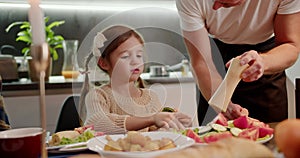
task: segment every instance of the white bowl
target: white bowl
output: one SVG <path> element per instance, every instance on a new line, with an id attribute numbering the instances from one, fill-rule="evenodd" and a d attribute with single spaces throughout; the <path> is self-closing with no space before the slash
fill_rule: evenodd
<path id="1" fill-rule="evenodd" d="M 157 140 L 163 138 L 169 138 L 173 140 L 176 147 L 174 148 L 163 150 L 156 151 L 142 152 L 124 152 L 110 151 L 106 151 L 105 152 L 104 147 L 107 143 L 105 136 L 101 136 L 93 138 L 89 140 L 87 145 L 90 150 L 97 152 L 102 156 L 100 157 L 115 158 L 137 158 L 154 157 L 168 152 L 172 152 L 178 150 L 188 147 L 194 144 L 195 142 L 194 140 L 190 138 L 183 135 L 171 132 L 145 132 L 141 135 L 148 136 L 153 140 Z M 127 135 L 123 135 L 121 134 L 119 135 L 110 135 L 110 137 L 114 140 L 116 140 L 120 138 L 123 138 Z"/>

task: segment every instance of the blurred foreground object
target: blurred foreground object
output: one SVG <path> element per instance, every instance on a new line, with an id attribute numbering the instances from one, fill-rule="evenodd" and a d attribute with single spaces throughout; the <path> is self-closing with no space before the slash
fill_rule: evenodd
<path id="1" fill-rule="evenodd" d="M 284 153 L 285 157 L 286 158 L 299 158 L 300 156 L 300 119 L 288 119 L 279 123 L 275 128 L 275 141 L 280 151 Z"/>
<path id="2" fill-rule="evenodd" d="M 156 157 L 157 158 L 274 158 L 274 156 L 271 150 L 270 150 L 265 146 L 259 143 L 256 143 L 250 140 L 238 138 L 230 137 L 232 138 L 226 138 L 221 140 L 217 142 L 212 143 L 208 145 L 202 146 L 196 146 L 181 150 L 170 153 L 164 154 L 160 156 Z"/>
<path id="3" fill-rule="evenodd" d="M 2 79 L 0 74 L 0 131 L 6 130 L 11 128 L 10 127 L 7 114 L 5 110 L 5 105 L 3 96 L 1 95 L 2 91 Z"/>
<path id="4" fill-rule="evenodd" d="M 36 158 L 40 157 L 41 153 L 41 148 L 40 144 L 42 137 L 42 129 L 38 127 L 27 127 L 29 128 L 24 128 L 12 129 L 0 132 L 0 154 L 2 158 Z"/>

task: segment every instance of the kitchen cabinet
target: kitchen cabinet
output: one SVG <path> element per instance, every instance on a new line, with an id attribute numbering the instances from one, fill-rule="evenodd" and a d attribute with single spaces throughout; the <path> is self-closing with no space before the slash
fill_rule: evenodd
<path id="1" fill-rule="evenodd" d="M 40 107 L 39 96 L 18 96 L 16 97 L 7 97 L 5 98 L 6 110 L 7 111 L 11 127 L 13 128 L 30 127 L 39 127 L 41 126 L 40 115 Z M 49 131 L 52 133 L 55 131 L 56 125 L 61 108 L 61 106 L 65 99 L 66 98 L 72 94 L 59 94 L 55 95 L 51 94 L 53 95 L 46 95 L 45 99 L 46 103 L 46 111 L 47 131 Z"/>
<path id="2" fill-rule="evenodd" d="M 9 118 L 10 124 L 12 128 L 31 127 L 41 127 L 40 116 L 40 106 L 39 87 L 38 83 L 27 81 L 25 82 L 4 83 L 2 93 L 4 97 L 5 104 L 5 108 L 7 112 Z M 51 133 L 55 131 L 56 125 L 61 108 L 62 104 L 67 97 L 74 94 L 79 94 L 81 88 L 82 82 L 76 82 L 66 81 L 60 76 L 58 81 L 56 77 L 50 77 L 50 81 L 46 83 L 46 94 L 45 98 L 46 104 L 46 112 L 47 130 L 51 132 Z"/>

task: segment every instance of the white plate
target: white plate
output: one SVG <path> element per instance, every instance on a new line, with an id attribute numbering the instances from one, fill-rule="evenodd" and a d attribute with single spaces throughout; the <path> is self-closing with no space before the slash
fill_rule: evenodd
<path id="1" fill-rule="evenodd" d="M 265 143 L 269 141 L 273 138 L 273 133 L 269 138 L 261 140 L 258 140 L 255 142 L 260 143 L 262 144 Z M 195 145 L 209 145 L 206 143 L 195 143 Z M 241 139 L 242 139 L 242 138 L 241 137 Z"/>
<path id="2" fill-rule="evenodd" d="M 87 142 L 81 142 L 79 143 L 75 143 L 66 145 L 52 146 L 46 147 L 47 151 L 50 153 L 55 153 L 70 152 L 76 152 L 86 150 L 89 148 L 85 145 L 87 145 Z M 50 138 L 51 140 L 51 137 Z"/>
<path id="3" fill-rule="evenodd" d="M 269 138 L 261 140 L 256 141 L 256 142 L 261 143 L 265 143 L 269 141 L 273 138 L 273 133 Z"/>
<path id="4" fill-rule="evenodd" d="M 87 145 L 90 150 L 97 152 L 102 156 L 112 158 L 110 157 L 120 158 L 118 157 L 127 158 L 137 158 L 152 157 L 163 154 L 164 153 L 171 152 L 185 148 L 190 146 L 194 144 L 194 140 L 188 137 L 184 136 L 183 135 L 171 132 L 145 132 L 141 134 L 145 135 L 143 136 L 148 136 L 153 140 L 157 140 L 163 138 L 169 138 L 173 140 L 176 146 L 175 148 L 168 149 L 164 150 L 145 152 L 122 152 L 108 151 L 104 151 L 104 146 L 106 145 L 107 141 L 105 137 L 106 136 L 101 136 L 93 138 L 89 140 Z M 125 137 L 125 135 L 110 135 L 110 137 L 114 140 Z"/>

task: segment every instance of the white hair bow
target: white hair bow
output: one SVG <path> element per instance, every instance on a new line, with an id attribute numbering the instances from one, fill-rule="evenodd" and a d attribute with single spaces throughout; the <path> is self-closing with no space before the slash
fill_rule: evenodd
<path id="1" fill-rule="evenodd" d="M 107 40 L 104 35 L 100 32 L 98 32 L 96 36 L 94 38 L 93 53 L 94 56 L 99 57 L 101 56 L 101 53 L 100 48 L 104 46 L 104 42 Z"/>

